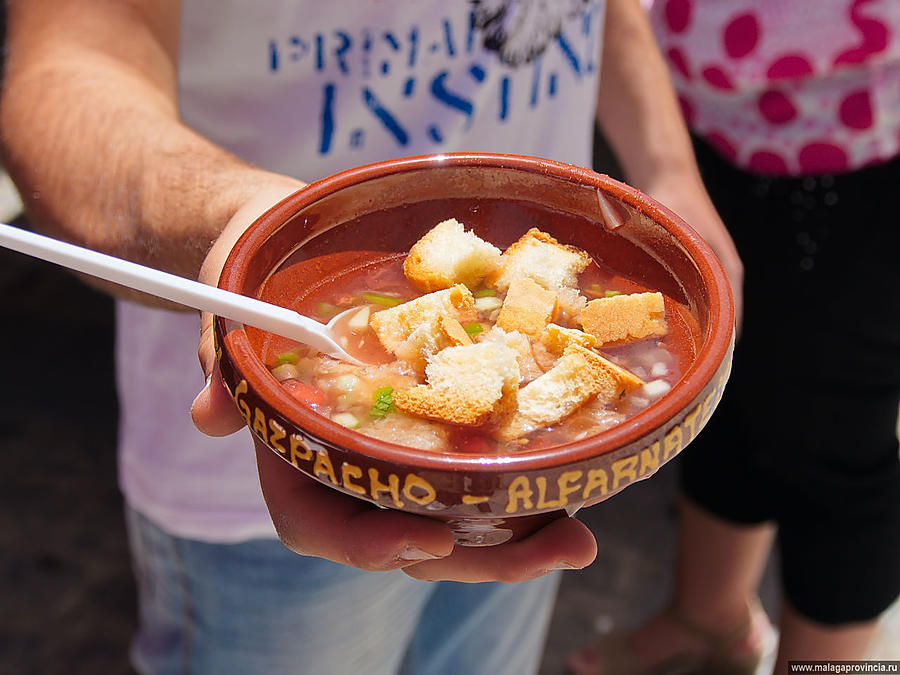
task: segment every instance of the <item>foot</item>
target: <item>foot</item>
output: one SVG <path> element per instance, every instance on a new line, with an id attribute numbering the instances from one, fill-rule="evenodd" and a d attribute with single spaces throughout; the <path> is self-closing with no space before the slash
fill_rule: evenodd
<path id="1" fill-rule="evenodd" d="M 685 621 L 672 609 L 665 610 L 635 631 L 626 635 L 611 635 L 573 653 L 567 659 L 568 670 L 574 675 L 620 675 L 677 671 L 690 672 L 706 665 L 709 660 L 724 660 L 738 664 L 753 664 L 765 650 L 772 628 L 767 616 L 761 607 L 754 605 L 747 610 L 747 615 L 731 622 L 732 628 L 724 632 L 716 628 L 707 628 Z"/>

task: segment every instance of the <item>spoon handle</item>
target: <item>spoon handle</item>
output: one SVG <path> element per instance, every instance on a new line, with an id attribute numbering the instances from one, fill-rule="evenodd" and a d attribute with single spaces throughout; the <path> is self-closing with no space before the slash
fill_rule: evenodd
<path id="1" fill-rule="evenodd" d="M 0 245 L 19 252 L 195 309 L 205 311 L 305 343 L 318 350 L 345 360 L 353 360 L 326 334 L 324 325 L 289 309 L 221 289 L 25 230 L 0 222 Z"/>

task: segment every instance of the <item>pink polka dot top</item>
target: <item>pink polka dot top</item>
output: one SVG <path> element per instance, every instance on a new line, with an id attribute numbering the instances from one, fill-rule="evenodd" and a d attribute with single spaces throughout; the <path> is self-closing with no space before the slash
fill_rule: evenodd
<path id="1" fill-rule="evenodd" d="M 684 114 L 691 128 L 710 142 L 729 161 L 753 172 L 780 175 L 803 175 L 842 172 L 888 160 L 900 153 L 900 0 L 644 0 L 662 51 L 668 60 Z"/>

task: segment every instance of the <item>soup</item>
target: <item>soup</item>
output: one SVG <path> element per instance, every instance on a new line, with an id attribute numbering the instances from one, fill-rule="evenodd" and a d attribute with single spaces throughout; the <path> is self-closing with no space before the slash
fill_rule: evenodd
<path id="1" fill-rule="evenodd" d="M 467 260 L 446 274 L 443 268 L 460 236 L 473 237 L 460 223 L 446 228 L 444 220 L 422 239 L 444 226 L 445 237 L 430 243 L 431 268 L 410 273 L 412 254 L 382 254 L 333 276 L 301 297 L 294 309 L 324 322 L 340 315 L 334 327 L 345 347 L 369 365 L 362 367 L 338 361 L 283 338 L 268 336 L 262 354 L 275 379 L 298 401 L 339 424 L 380 440 L 440 452 L 503 453 L 567 443 L 596 435 L 630 417 L 668 393 L 691 362 L 694 322 L 687 309 L 670 297 L 631 281 L 533 228 L 502 253 L 488 242 Z M 591 310 L 645 298 L 660 305 L 664 331 L 654 329 L 645 337 L 607 335 L 590 320 Z M 534 265 L 534 259 L 553 263 L 556 256 L 581 259 L 566 283 L 552 288 L 554 264 Z M 541 258 L 520 257 L 520 265 L 510 265 L 517 243 L 531 243 Z M 613 374 L 606 385 L 596 385 L 582 372 L 595 366 Z M 486 403 L 472 392 L 493 387 L 494 401 Z M 458 293 L 460 307 L 446 304 L 449 293 Z M 505 255 L 508 274 L 496 272 Z M 510 354 L 514 354 L 515 368 L 505 370 L 498 363 L 512 364 Z M 582 322 L 604 337 L 599 343 Z M 484 262 L 477 257 L 484 251 L 490 260 Z"/>

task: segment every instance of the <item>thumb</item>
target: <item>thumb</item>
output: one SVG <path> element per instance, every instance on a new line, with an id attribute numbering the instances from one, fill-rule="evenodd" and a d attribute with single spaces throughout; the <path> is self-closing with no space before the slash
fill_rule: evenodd
<path id="1" fill-rule="evenodd" d="M 198 348 L 198 357 L 207 380 L 206 384 L 196 397 L 191 407 L 191 417 L 198 430 L 210 436 L 224 436 L 239 430 L 245 422 L 222 380 L 216 357 L 213 336 L 213 315 L 204 311 L 201 315 L 201 333 Z M 261 213 L 302 186 L 298 181 L 278 176 L 274 183 L 258 191 L 235 212 L 208 253 L 199 273 L 199 280 L 214 286 L 217 282 L 223 265 L 230 249 L 251 222 Z"/>
<path id="2" fill-rule="evenodd" d="M 235 432 L 243 426 L 245 421 L 239 412 L 221 377 L 218 362 L 215 356 L 213 340 L 213 315 L 204 312 L 201 317 L 202 327 L 198 350 L 198 355 L 202 369 L 207 377 L 206 384 L 193 401 L 190 412 L 193 423 L 198 430 L 210 436 L 224 436 Z"/>
<path id="3" fill-rule="evenodd" d="M 223 382 L 217 364 L 204 387 L 198 394 L 191 405 L 190 414 L 195 427 L 201 432 L 210 436 L 224 436 L 234 433 L 243 427 L 245 422 Z"/>

